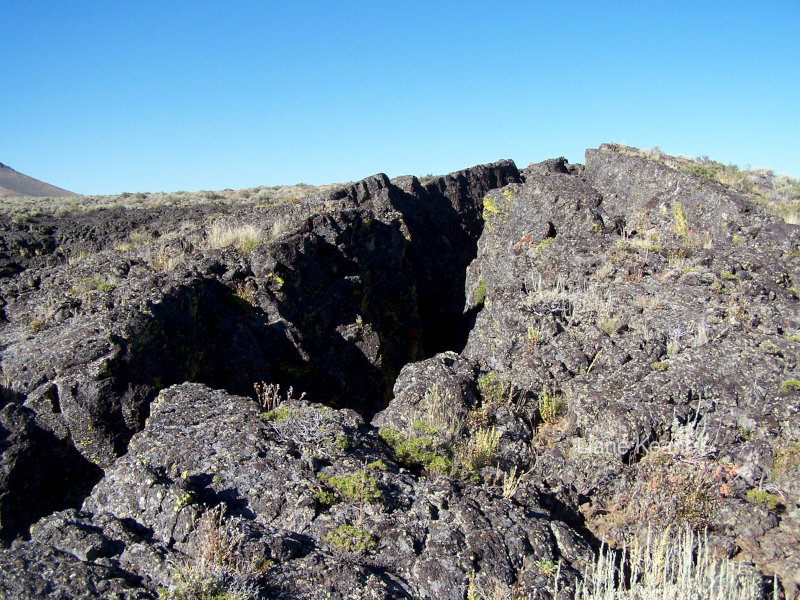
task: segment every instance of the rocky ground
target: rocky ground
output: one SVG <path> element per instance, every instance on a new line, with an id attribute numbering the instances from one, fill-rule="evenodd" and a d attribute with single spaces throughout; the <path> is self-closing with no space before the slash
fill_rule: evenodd
<path id="1" fill-rule="evenodd" d="M 714 554 L 759 567 L 767 583 L 778 577 L 778 597 L 796 598 L 800 587 L 800 315 L 800 228 L 772 215 L 776 198 L 720 181 L 713 173 L 662 155 L 609 145 L 587 152 L 585 166 L 555 159 L 520 170 L 508 160 L 426 180 L 379 175 L 297 200 L 265 203 L 246 196 L 236 201 L 98 208 L 50 215 L 0 216 L 0 589 L 7 598 L 574 598 L 602 544 L 620 548 L 650 528 L 687 527 L 706 532 Z"/>

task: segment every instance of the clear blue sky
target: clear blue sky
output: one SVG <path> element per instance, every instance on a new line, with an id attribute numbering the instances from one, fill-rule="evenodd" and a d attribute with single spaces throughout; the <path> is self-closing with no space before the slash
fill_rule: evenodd
<path id="1" fill-rule="evenodd" d="M 380 171 L 389 175 L 443 173 L 502 158 L 513 158 L 519 166 L 560 155 L 582 163 L 584 150 L 609 140 L 691 156 L 703 155 L 740 165 L 765 166 L 800 177 L 800 0 L 752 2 L 720 1 L 470 2 L 362 1 L 298 2 L 41 1 L 4 2 L 0 11 L 0 161 L 34 177 L 83 194 L 235 188 L 303 182 L 317 184 L 358 179 Z"/>

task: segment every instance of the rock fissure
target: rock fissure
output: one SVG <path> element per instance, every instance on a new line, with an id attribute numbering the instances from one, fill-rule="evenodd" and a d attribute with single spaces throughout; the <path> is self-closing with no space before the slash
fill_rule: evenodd
<path id="1" fill-rule="evenodd" d="M 127 598 L 154 598 L 159 587 L 177 593 L 176 564 L 189 573 L 209 551 L 208 538 L 235 545 L 244 562 L 206 564 L 203 586 L 290 597 L 464 598 L 466 593 L 553 596 L 554 585 L 572 595 L 589 570 L 601 542 L 621 544 L 646 526 L 708 528 L 715 553 L 754 562 L 778 576 L 787 599 L 798 587 L 796 546 L 800 428 L 798 402 L 798 228 L 779 222 L 748 196 L 680 169 L 673 159 L 606 145 L 588 152 L 585 166 L 554 159 L 519 171 L 507 160 L 423 182 L 415 178 L 378 176 L 292 202 L 187 206 L 174 210 L 140 208 L 30 219 L 26 227 L 0 219 L 0 387 L 0 451 L 6 476 L 0 483 L 0 534 L 12 547 L 0 550 L 0 590 L 21 597 L 43 588 L 42 571 L 53 566 L 53 587 L 66 598 L 79 597 L 75 585 Z M 65 500 L 25 502 L 48 487 Z M 77 569 L 79 580 L 60 577 Z"/>

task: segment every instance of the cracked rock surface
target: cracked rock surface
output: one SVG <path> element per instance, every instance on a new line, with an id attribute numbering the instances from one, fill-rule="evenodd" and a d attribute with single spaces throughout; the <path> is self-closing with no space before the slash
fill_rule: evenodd
<path id="1" fill-rule="evenodd" d="M 12 598 L 156 597 L 307 598 L 463 598 L 475 592 L 486 597 L 571 598 L 587 576 L 602 542 L 618 548 L 650 529 L 678 526 L 706 532 L 713 552 L 778 576 L 781 597 L 794 598 L 800 589 L 800 314 L 800 228 L 771 215 L 757 196 L 700 176 L 673 158 L 607 145 L 587 152 L 585 166 L 554 159 L 519 170 L 508 160 L 428 180 L 380 175 L 290 202 L 135 206 L 0 221 L 0 596 Z M 243 237 L 216 242 L 220 223 Z"/>

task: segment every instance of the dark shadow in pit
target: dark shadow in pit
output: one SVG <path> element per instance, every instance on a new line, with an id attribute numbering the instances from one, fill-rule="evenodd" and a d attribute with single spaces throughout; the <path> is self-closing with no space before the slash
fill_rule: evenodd
<path id="1" fill-rule="evenodd" d="M 87 460 L 69 443 L 59 439 L 36 422 L 34 411 L 10 402 L 0 412 L 0 461 L 3 465 L 0 487 L 4 492 L 0 499 L 0 546 L 8 544 L 17 537 L 28 538 L 30 526 L 44 516 L 59 510 L 78 507 L 102 476 L 102 470 Z"/>
<path id="2" fill-rule="evenodd" d="M 460 353 L 465 347 L 469 333 L 474 325 L 476 309 L 465 312 L 466 300 L 465 289 L 467 268 L 477 255 L 479 239 L 483 231 L 483 196 L 489 191 L 520 180 L 518 171 L 512 163 L 503 166 L 456 173 L 438 179 L 424 187 L 415 179 L 404 191 L 395 187 L 390 192 L 391 205 L 401 213 L 410 233 L 409 258 L 418 277 L 418 305 L 423 324 L 423 341 L 425 357 L 449 350 Z"/>
<path id="3" fill-rule="evenodd" d="M 368 421 L 390 401 L 395 379 L 404 365 L 446 350 L 462 351 L 475 315 L 464 312 L 466 269 L 477 253 L 477 243 L 483 228 L 482 209 L 484 191 L 519 179 L 515 166 L 505 166 L 469 177 L 463 173 L 447 176 L 424 188 L 415 180 L 408 192 L 391 185 L 386 191 L 391 206 L 402 214 L 402 219 L 378 220 L 364 207 L 342 211 L 336 215 L 318 214 L 308 219 L 301 231 L 288 238 L 274 250 L 275 270 L 255 285 L 273 295 L 281 318 L 271 323 L 264 311 L 245 302 L 212 274 L 194 278 L 165 296 L 133 325 L 134 339 L 114 340 L 127 348 L 122 358 L 111 369 L 108 385 L 120 400 L 116 414 L 110 415 L 106 426 L 115 433 L 115 453 L 123 454 L 131 435 L 142 428 L 156 393 L 169 385 L 191 381 L 254 398 L 253 383 L 265 382 L 307 393 L 308 400 L 356 410 Z M 408 227 L 410 240 L 403 234 L 402 226 Z"/>
<path id="4" fill-rule="evenodd" d="M 280 383 L 284 390 L 291 382 L 287 375 L 304 367 L 304 362 L 292 341 L 285 322 L 271 323 L 261 309 L 250 305 L 215 278 L 199 278 L 179 288 L 151 308 L 151 315 L 142 316 L 135 336 L 129 340 L 116 340 L 127 347 L 123 359 L 112 368 L 111 384 L 119 401 L 119 413 L 109 416 L 110 429 L 116 433 L 115 450 L 118 454 L 124 453 L 131 435 L 144 427 L 150 404 L 160 389 L 187 381 L 202 383 L 214 389 L 224 389 L 234 394 L 255 397 L 254 384 L 258 382 Z"/>
<path id="5" fill-rule="evenodd" d="M 289 374 L 296 389 L 306 390 L 311 400 L 356 410 L 368 420 L 389 401 L 395 379 L 404 365 L 421 357 L 420 346 L 422 323 L 417 310 L 417 276 L 407 256 L 407 242 L 397 224 L 388 224 L 371 219 L 356 210 L 342 215 L 341 221 L 334 221 L 322 215 L 309 220 L 309 230 L 291 241 L 293 254 L 275 268 L 275 276 L 282 282 L 277 295 L 281 315 L 292 324 L 299 347 L 306 358 L 305 369 Z M 330 240 L 331 231 L 335 232 L 336 240 Z"/>

